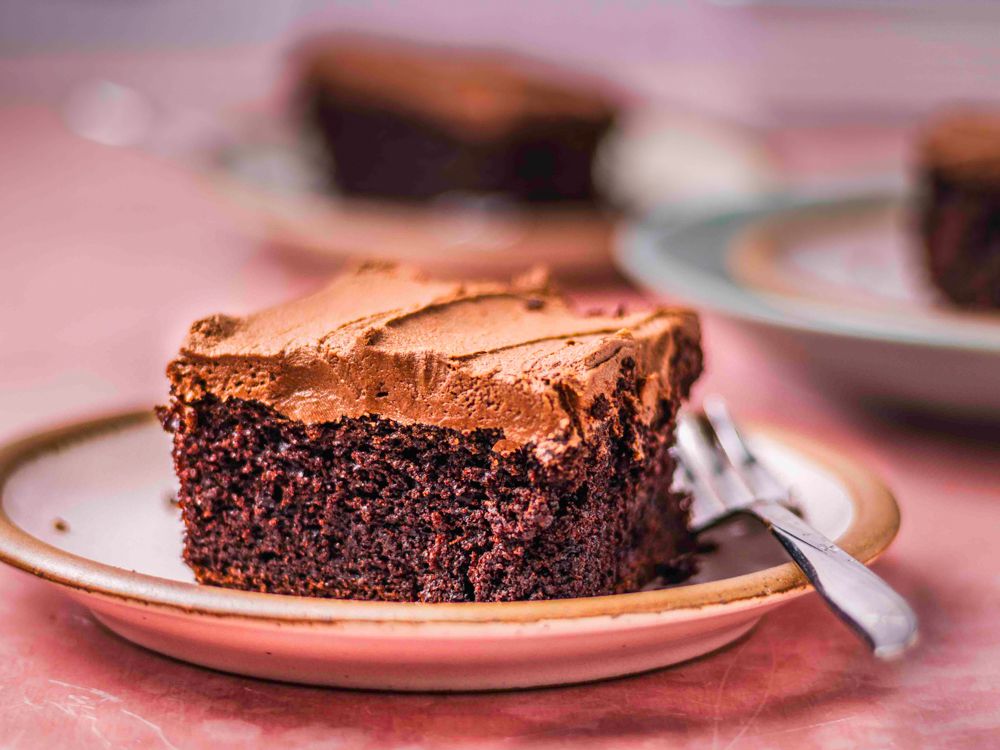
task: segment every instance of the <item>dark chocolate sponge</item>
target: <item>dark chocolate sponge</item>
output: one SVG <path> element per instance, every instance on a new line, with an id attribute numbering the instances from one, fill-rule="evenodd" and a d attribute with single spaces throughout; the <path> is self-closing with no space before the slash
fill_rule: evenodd
<path id="1" fill-rule="evenodd" d="M 201 583 L 274 593 L 396 601 L 499 601 L 589 596 L 636 590 L 657 575 L 684 578 L 692 564 L 693 541 L 687 530 L 688 500 L 669 491 L 674 464 L 669 452 L 672 428 L 667 407 L 652 428 L 637 424 L 625 399 L 599 400 L 602 428 L 555 463 L 544 467 L 525 448 L 503 455 L 491 450 L 500 437 L 496 430 L 461 432 L 370 417 L 317 425 L 302 425 L 256 403 L 207 397 L 191 405 L 177 400 L 160 412 L 165 426 L 174 433 L 174 459 L 181 486 L 179 500 L 187 530 L 183 555 Z M 619 389 L 634 389 L 636 381 L 624 372 Z M 634 438 L 645 446 L 642 457 L 634 453 Z"/>

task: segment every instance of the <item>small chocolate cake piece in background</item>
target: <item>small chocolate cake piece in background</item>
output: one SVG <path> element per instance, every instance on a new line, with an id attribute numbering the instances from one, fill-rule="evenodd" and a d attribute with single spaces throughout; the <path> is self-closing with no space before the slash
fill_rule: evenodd
<path id="1" fill-rule="evenodd" d="M 173 436 L 180 505 L 186 529 L 184 557 L 202 583 L 275 593 L 400 601 L 495 601 L 587 596 L 636 590 L 659 574 L 682 577 L 692 564 L 687 498 L 672 493 L 674 416 L 701 369 L 698 321 L 690 311 L 665 308 L 623 315 L 580 315 L 538 278 L 503 284 L 433 281 L 405 268 L 362 266 L 309 297 L 243 318 L 216 316 L 195 323 L 177 359 L 168 366 L 172 401 L 159 414 Z"/>
<path id="2" fill-rule="evenodd" d="M 920 144 L 918 169 L 921 191 L 921 226 L 930 276 L 933 282 L 948 299 L 962 307 L 1000 309 L 1000 111 L 956 113 L 938 120 L 928 128 Z"/>
<path id="3" fill-rule="evenodd" d="M 296 57 L 301 70 L 300 105 L 309 128 L 319 136 L 332 184 L 346 195 L 424 201 L 449 193 L 488 194 L 514 203 L 587 204 L 599 201 L 592 174 L 597 148 L 614 123 L 616 106 L 606 87 L 547 65 L 496 52 L 424 46 L 415 43 L 353 36 L 335 36 L 316 39 L 302 47 Z"/>

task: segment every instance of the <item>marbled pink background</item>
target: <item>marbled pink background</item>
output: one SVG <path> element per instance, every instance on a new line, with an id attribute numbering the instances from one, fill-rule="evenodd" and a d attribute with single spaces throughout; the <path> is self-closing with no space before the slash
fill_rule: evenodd
<path id="1" fill-rule="evenodd" d="M 0 747 L 7 748 L 364 748 L 802 748 L 997 748 L 1000 725 L 1000 443 L 995 429 L 865 412 L 798 379 L 720 320 L 706 320 L 709 373 L 702 388 L 725 394 L 745 417 L 762 418 L 810 433 L 857 455 L 886 477 L 903 506 L 903 531 L 877 569 L 912 601 L 923 620 L 923 642 L 904 662 L 880 664 L 811 596 L 768 617 L 751 636 L 719 654 L 665 671 L 600 684 L 503 694 L 455 695 L 395 695 L 303 688 L 217 674 L 150 654 L 111 635 L 57 591 L 13 570 L 0 569 Z M 65 80 L 96 75 L 140 78 L 155 69 L 157 86 L 185 101 L 184 83 L 201 77 L 200 89 L 252 91 L 267 72 L 238 51 L 200 51 L 187 54 L 28 56 L 0 62 L 0 237 L 0 438 L 72 416 L 154 401 L 163 396 L 162 368 L 190 319 L 213 310 L 246 311 L 314 286 L 328 271 L 259 243 L 234 222 L 198 177 L 170 160 L 87 142 L 70 134 L 45 97 L 33 97 L 32 75 Z M 905 141 L 898 129 L 870 126 L 774 129 L 768 139 L 781 164 L 798 175 L 823 175 L 846 166 L 900 164 Z M 636 297 L 620 280 L 611 278 L 576 293 L 591 301 L 613 302 Z"/>

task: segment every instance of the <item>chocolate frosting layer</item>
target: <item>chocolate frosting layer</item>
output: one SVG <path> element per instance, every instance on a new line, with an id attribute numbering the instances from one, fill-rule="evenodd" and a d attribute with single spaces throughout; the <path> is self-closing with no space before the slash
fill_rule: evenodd
<path id="1" fill-rule="evenodd" d="M 637 402 L 642 418 L 651 421 L 663 399 L 676 406 L 700 371 L 699 327 L 693 311 L 665 308 L 623 315 L 580 315 L 549 287 L 543 274 L 532 274 L 507 284 L 430 280 L 411 269 L 368 263 L 338 278 L 314 295 L 241 318 L 216 315 L 194 323 L 177 359 L 167 367 L 175 395 L 189 403 L 209 393 L 221 399 L 238 398 L 263 403 L 294 420 L 313 424 L 372 414 L 404 423 L 422 423 L 460 430 L 487 428 L 504 430 L 496 450 L 510 450 L 531 443 L 541 455 L 574 443 L 588 433 L 594 399 L 613 392 L 625 362 L 630 359 L 643 383 Z"/>

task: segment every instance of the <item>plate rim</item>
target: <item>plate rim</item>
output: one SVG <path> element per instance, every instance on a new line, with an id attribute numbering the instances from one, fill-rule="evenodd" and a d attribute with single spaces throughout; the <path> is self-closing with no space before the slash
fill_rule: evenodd
<path id="1" fill-rule="evenodd" d="M 740 203 L 692 210 L 660 210 L 641 220 L 621 225 L 617 230 L 612 252 L 616 266 L 631 280 L 645 289 L 674 296 L 731 319 L 786 331 L 883 344 L 956 351 L 982 355 L 1000 355 L 1000 337 L 968 335 L 957 339 L 922 334 L 915 330 L 889 330 L 877 327 L 866 328 L 850 322 L 837 322 L 824 315 L 822 306 L 803 299 L 782 298 L 779 305 L 770 303 L 768 296 L 748 287 L 726 274 L 718 274 L 693 265 L 665 247 L 669 241 L 711 228 L 725 227 L 730 238 L 764 222 L 801 216 L 811 212 L 861 211 L 900 204 L 907 194 L 897 186 L 876 183 L 822 190 L 776 193 Z M 725 246 L 718 250 L 728 258 L 729 247 Z M 956 325 L 962 325 L 960 310 L 955 316 Z M 982 327 L 981 317 L 969 312 L 979 320 L 975 327 Z"/>
<path id="2" fill-rule="evenodd" d="M 94 595 L 130 606 L 148 607 L 183 614 L 301 625 L 360 623 L 431 624 L 522 624 L 546 621 L 661 614 L 696 617 L 710 610 L 760 606 L 809 591 L 812 587 L 792 562 L 730 578 L 658 590 L 593 597 L 520 602 L 424 603 L 325 599 L 234 590 L 167 579 L 98 562 L 54 547 L 16 525 L 5 512 L 3 496 L 8 481 L 19 467 L 39 456 L 106 433 L 136 427 L 156 419 L 150 409 L 115 412 L 67 422 L 0 445 L 0 561 L 81 595 Z M 855 510 L 850 525 L 836 541 L 862 562 L 870 563 L 890 545 L 899 530 L 900 511 L 888 486 L 869 469 L 832 447 L 783 427 L 750 421 L 749 430 L 774 437 L 834 475 L 844 485 Z"/>
<path id="3" fill-rule="evenodd" d="M 551 244 L 552 237 L 575 237 L 569 246 L 578 248 L 572 258 L 551 255 L 543 260 L 552 267 L 592 270 L 610 268 L 614 233 L 622 212 L 615 207 L 598 205 L 582 201 L 532 204 L 515 202 L 493 215 L 461 203 L 446 211 L 432 202 L 415 202 L 375 196 L 356 196 L 309 187 L 280 188 L 259 183 L 235 172 L 227 157 L 234 144 L 229 142 L 209 149 L 189 164 L 204 186 L 238 215 L 250 221 L 248 231 L 265 237 L 280 248 L 330 260 L 349 259 L 365 251 L 366 245 L 333 244 L 321 229 L 332 223 L 344 224 L 345 218 L 357 236 L 359 226 L 370 228 L 362 231 L 396 239 L 381 250 L 384 257 L 401 262 L 441 261 L 436 251 L 427 248 L 441 245 L 437 238 L 443 230 L 483 220 L 515 235 L 518 240 L 494 245 L 473 242 L 448 245 L 453 256 L 448 264 L 470 264 L 507 272 L 524 268 L 538 261 L 534 249 L 538 244 Z M 414 232 L 424 241 L 415 243 L 404 253 L 398 251 L 398 236 Z M 235 144 L 239 148 L 246 147 L 244 132 Z"/>

